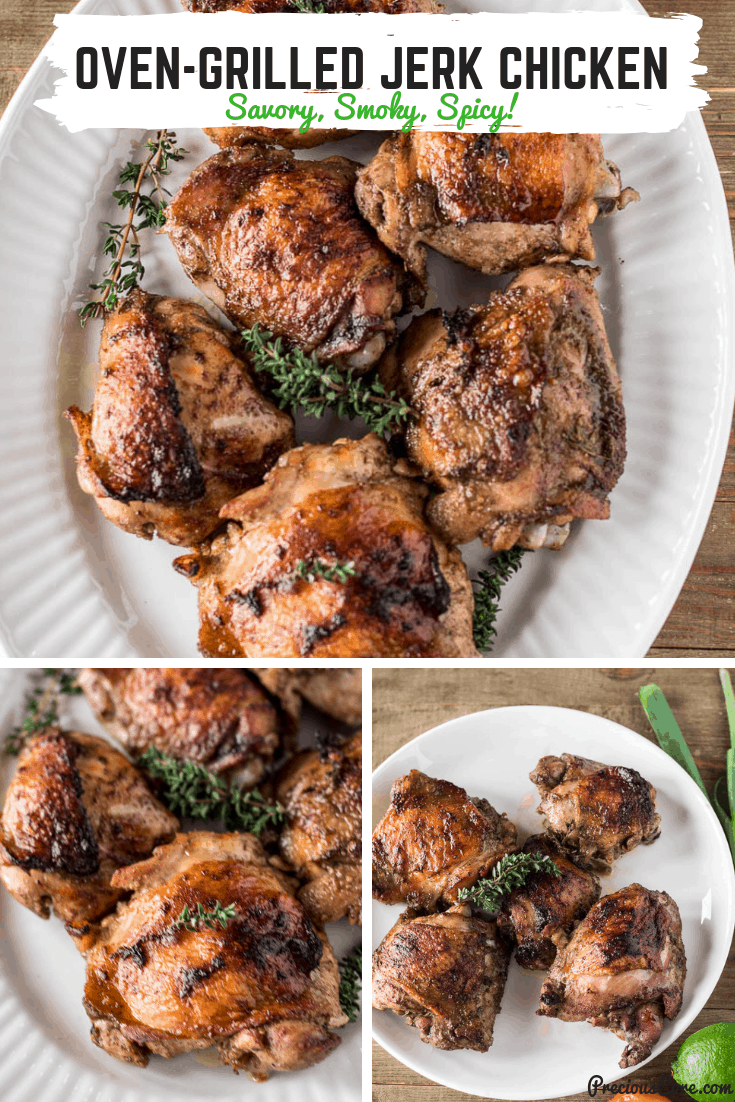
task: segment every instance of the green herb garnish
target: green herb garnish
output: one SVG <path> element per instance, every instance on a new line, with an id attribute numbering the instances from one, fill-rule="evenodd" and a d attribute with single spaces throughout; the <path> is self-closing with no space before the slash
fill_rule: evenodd
<path id="1" fill-rule="evenodd" d="M 479 880 L 470 888 L 460 889 L 458 896 L 459 902 L 471 902 L 486 911 L 494 911 L 499 909 L 505 896 L 515 889 L 523 886 L 532 873 L 542 873 L 560 877 L 561 873 L 557 866 L 549 857 L 537 852 L 532 854 L 526 853 L 506 854 L 491 871 L 490 876 Z"/>
<path id="2" fill-rule="evenodd" d="M 75 674 L 67 670 L 50 668 L 46 668 L 42 670 L 44 684 L 37 686 L 30 692 L 25 705 L 25 715 L 23 721 L 8 734 L 4 741 L 4 750 L 7 754 L 16 755 L 31 738 L 47 727 L 59 723 L 59 699 L 61 695 L 77 695 L 83 690 L 74 683 Z"/>
<path id="3" fill-rule="evenodd" d="M 180 161 L 188 151 L 175 145 L 177 135 L 164 129 L 159 131 L 154 139 L 148 139 L 144 146 L 149 152 L 141 163 L 127 162 L 119 175 L 120 188 L 111 193 L 121 209 L 129 211 L 125 222 L 120 224 L 102 223 L 108 232 L 102 247 L 102 256 L 113 257 L 100 282 L 88 285 L 99 295 L 85 303 L 79 311 L 79 317 L 83 326 L 89 318 L 96 318 L 115 308 L 124 296 L 141 282 L 145 271 L 141 258 L 140 232 L 146 229 L 159 229 L 164 225 L 168 191 L 162 184 L 162 177 L 170 174 L 169 163 Z M 148 191 L 143 190 L 148 181 L 152 185 Z"/>
<path id="4" fill-rule="evenodd" d="M 351 561 L 343 563 L 328 564 L 318 559 L 311 559 L 307 561 L 302 560 L 296 565 L 295 574 L 299 577 L 311 582 L 321 578 L 327 581 L 338 581 L 344 583 L 351 577 L 356 576 L 355 564 Z"/>
<path id="5" fill-rule="evenodd" d="M 491 649 L 497 633 L 495 625 L 499 609 L 499 600 L 502 587 L 520 568 L 525 549 L 513 548 L 508 550 L 500 551 L 491 561 L 487 570 L 481 571 L 475 583 L 479 588 L 475 596 L 473 619 L 473 635 L 475 644 L 480 651 L 486 652 Z"/>
<path id="6" fill-rule="evenodd" d="M 290 6 L 298 12 L 315 14 L 318 13 L 324 13 L 325 9 L 322 4 L 315 4 L 310 0 L 288 0 Z"/>
<path id="7" fill-rule="evenodd" d="M 208 771 L 203 765 L 189 761 L 182 761 L 163 755 L 156 747 L 149 747 L 136 763 L 153 778 L 162 782 L 163 788 L 160 798 L 173 813 L 181 817 L 221 820 L 228 830 L 239 830 L 259 835 L 268 825 L 281 823 L 285 815 L 281 804 L 268 804 L 257 789 L 247 792 L 228 785 L 224 780 Z"/>
<path id="8" fill-rule="evenodd" d="M 357 945 L 339 964 L 340 979 L 339 996 L 340 1004 L 344 1013 L 347 1015 L 349 1022 L 355 1022 L 359 1011 L 362 974 L 362 947 Z"/>
<path id="9" fill-rule="evenodd" d="M 201 903 L 197 904 L 196 912 L 191 912 L 187 903 L 173 926 L 177 928 L 183 927 L 191 931 L 195 931 L 202 925 L 214 930 L 218 921 L 222 928 L 227 928 L 228 920 L 235 917 L 235 905 L 231 904 L 223 908 L 218 900 L 213 911 L 205 909 Z"/>
<path id="10" fill-rule="evenodd" d="M 343 372 L 332 365 L 320 363 L 315 354 L 308 354 L 297 348 L 289 350 L 284 348 L 283 341 L 257 325 L 242 332 L 243 342 L 253 361 L 255 369 L 270 376 L 274 401 L 282 408 L 301 408 L 308 416 L 321 417 L 327 410 L 342 418 L 364 420 L 368 428 L 379 435 L 383 435 L 390 429 L 395 429 L 412 414 L 408 404 L 394 392 L 387 392 L 378 378 L 355 377 L 352 369 Z"/>

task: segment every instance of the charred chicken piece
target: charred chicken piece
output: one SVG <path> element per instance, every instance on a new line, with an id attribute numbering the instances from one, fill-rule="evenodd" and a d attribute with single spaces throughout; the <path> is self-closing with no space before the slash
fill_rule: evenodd
<path id="1" fill-rule="evenodd" d="M 216 303 L 237 327 L 253 327 L 256 323 L 324 361 L 363 371 L 375 363 L 395 332 L 395 316 L 417 300 L 411 280 L 406 276 L 402 265 L 381 245 L 372 229 L 361 219 L 353 198 L 356 164 L 338 156 L 319 161 L 298 160 L 288 151 L 253 144 L 220 152 L 196 168 L 167 208 L 166 230 L 189 277 Z"/>
<path id="2" fill-rule="evenodd" d="M 549 835 L 539 834 L 528 838 L 523 848 L 524 853 L 539 853 L 550 858 L 561 872 L 560 879 L 548 873 L 532 873 L 526 880 L 525 885 L 512 891 L 505 899 L 497 920 L 500 933 L 515 949 L 516 960 L 521 967 L 536 970 L 547 970 L 553 962 L 559 950 L 565 947 L 573 931 L 600 896 L 600 883 L 595 875 L 578 867 L 564 852 L 556 840 Z"/>
<path id="3" fill-rule="evenodd" d="M 355 195 L 361 211 L 390 249 L 404 259 L 409 269 L 424 282 L 426 278 L 426 245 L 485 274 L 498 274 L 533 264 L 550 257 L 593 260 L 596 254 L 589 227 L 600 213 L 620 208 L 639 196 L 629 188 L 622 191 L 617 167 L 605 159 L 599 136 L 575 134 L 461 134 L 415 131 L 388 138 L 370 164 L 359 172 Z"/>
<path id="4" fill-rule="evenodd" d="M 495 921 L 472 916 L 468 905 L 456 905 L 443 914 L 420 917 L 412 909 L 406 910 L 373 955 L 373 1008 L 379 1010 L 390 1010 L 405 1017 L 407 1023 L 419 1030 L 421 1040 L 440 1049 L 470 1049 L 484 1053 L 492 1045 L 494 1024 L 504 990 L 509 960 L 509 950 L 498 935 Z"/>
<path id="5" fill-rule="evenodd" d="M 46 920 L 52 910 L 83 949 L 92 925 L 113 909 L 123 892 L 111 883 L 115 870 L 149 856 L 154 847 L 174 837 L 179 821 L 154 798 L 136 767 L 102 738 L 50 727 L 27 744 L 19 756 L 18 767 L 8 789 L 0 823 L 0 881 L 19 902 Z"/>
<path id="6" fill-rule="evenodd" d="M 641 844 L 650 845 L 660 836 L 660 818 L 655 809 L 656 790 L 635 769 L 619 766 L 610 766 L 569 754 L 543 757 L 530 775 L 542 798 L 538 811 L 547 817 L 550 832 L 577 863 L 609 873 L 612 861 Z"/>
<path id="7" fill-rule="evenodd" d="M 391 804 L 374 832 L 372 842 L 373 897 L 382 902 L 390 904 L 406 901 L 413 907 L 427 911 L 456 902 L 460 889 L 470 887 L 488 872 L 507 853 L 516 851 L 516 829 L 504 814 L 498 814 L 485 799 L 470 799 L 465 790 L 447 781 L 434 779 L 414 769 L 395 782 L 391 790 Z"/>
<path id="8" fill-rule="evenodd" d="M 88 958 L 84 1004 L 92 1022 L 91 1040 L 116 1058 L 145 1067 L 151 1053 L 167 1057 L 216 1044 L 222 1063 L 247 1071 L 253 1080 L 267 1080 L 270 1070 L 296 1070 L 321 1062 L 341 1041 L 330 1029 L 346 1022 L 338 999 L 339 979 L 337 964 L 324 933 L 315 928 L 302 906 L 293 896 L 289 879 L 271 867 L 259 841 L 250 834 L 195 832 L 177 835 L 173 842 L 157 850 L 151 859 L 116 873 L 114 886 L 134 894 L 103 923 L 101 933 Z M 217 905 L 235 914 L 210 928 L 200 920 L 189 930 L 179 917 L 197 914 L 199 904 L 210 913 Z"/>
<path id="9" fill-rule="evenodd" d="M 568 945 L 559 952 L 541 991 L 538 1014 L 571 1022 L 587 1020 L 593 1025 L 610 1030 L 627 1043 L 619 1065 L 624 1068 L 633 1066 L 648 1058 L 660 1038 L 665 1018 L 673 1020 L 681 1008 L 686 969 L 686 958 L 681 936 L 681 921 L 677 905 L 667 893 L 648 890 L 637 883 L 600 899 L 578 927 Z"/>
<path id="10" fill-rule="evenodd" d="M 472 589 L 459 553 L 434 536 L 422 518 L 424 490 L 418 481 L 398 474 L 383 441 L 372 434 L 360 441 L 340 440 L 331 445 L 307 445 L 284 455 L 260 488 L 230 502 L 221 513 L 231 522 L 226 532 L 173 564 L 199 588 L 200 650 L 208 657 L 402 657 L 477 656 L 472 637 Z M 349 565 L 349 573 L 330 577 L 311 572 L 316 562 L 324 568 Z"/>
<path id="11" fill-rule="evenodd" d="M 563 546 L 573 518 L 606 519 L 610 511 L 608 496 L 622 473 L 625 456 L 625 420 L 620 383 L 593 283 L 595 270 L 564 265 L 551 265 L 522 272 L 505 290 L 492 293 L 486 306 L 473 306 L 448 316 L 435 309 L 416 319 L 381 364 L 381 381 L 405 397 L 417 414 L 404 433 L 408 455 L 439 490 L 427 507 L 431 522 L 449 542 L 465 543 L 479 536 L 492 550 Z"/>
<path id="12" fill-rule="evenodd" d="M 359 726 L 362 716 L 362 669 L 317 669 L 261 668 L 254 671 L 268 690 L 281 700 L 285 710 L 297 717 L 300 713 L 302 697 L 317 709 L 350 726 Z"/>
<path id="13" fill-rule="evenodd" d="M 343 129 L 318 129 L 312 128 L 308 130 L 241 126 L 225 126 L 227 127 L 204 128 L 204 132 L 213 143 L 223 149 L 244 146 L 254 143 L 269 145 L 274 144 L 287 149 L 310 149 L 325 143 L 343 140 L 359 132 L 355 130 Z"/>
<path id="14" fill-rule="evenodd" d="M 254 677 L 240 669 L 156 668 L 97 668 L 82 670 L 79 681 L 95 714 L 104 727 L 137 758 L 151 747 L 178 760 L 199 762 L 214 774 L 229 774 L 231 780 L 246 789 L 255 786 L 280 750 L 283 721 L 276 706 Z"/>
<path id="15" fill-rule="evenodd" d="M 232 353 L 228 335 L 195 303 L 148 294 L 136 288 L 105 321 L 100 350 L 100 376 L 90 414 L 73 406 L 66 412 L 78 438 L 77 476 L 82 490 L 92 495 L 105 517 L 124 531 L 150 540 L 155 534 L 173 544 L 192 546 L 217 527 L 219 509 L 230 499 L 259 482 L 278 456 L 293 444 L 293 422 L 259 393 L 244 362 Z"/>
<path id="16" fill-rule="evenodd" d="M 280 853 L 305 885 L 297 895 L 310 916 L 320 924 L 336 921 L 347 915 L 352 924 L 361 922 L 361 820 L 362 741 L 359 733 L 344 744 L 301 753 L 292 759 L 281 774 L 276 785 L 276 796 L 285 809 L 286 822 L 279 839 Z"/>

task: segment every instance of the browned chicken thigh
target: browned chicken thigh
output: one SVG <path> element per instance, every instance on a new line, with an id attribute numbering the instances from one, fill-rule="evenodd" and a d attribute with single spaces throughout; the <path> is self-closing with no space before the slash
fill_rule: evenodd
<path id="1" fill-rule="evenodd" d="M 611 1030 L 627 1043 L 619 1066 L 631 1067 L 646 1059 L 661 1036 L 665 1017 L 673 1021 L 681 1007 L 686 968 L 685 952 L 681 937 L 681 921 L 677 905 L 667 893 L 648 890 L 638 883 L 601 898 L 578 927 L 569 944 L 559 952 L 541 991 L 538 1014 L 572 1022 L 588 1020 L 590 1024 Z"/>
<path id="2" fill-rule="evenodd" d="M 247 1071 L 254 1080 L 265 1080 L 271 1070 L 292 1070 L 312 1066 L 326 1057 L 341 1041 L 330 1029 L 347 1022 L 338 999 L 339 979 L 337 963 L 326 939 L 291 893 L 291 881 L 270 866 L 259 841 L 250 834 L 182 833 L 146 861 L 116 873 L 114 886 L 134 894 L 103 923 L 101 935 L 88 956 L 85 1007 L 92 1021 L 92 1041 L 117 1058 L 145 1067 L 151 1053 L 167 1057 L 216 1044 L 221 1062 Z M 212 914 L 217 904 L 231 915 L 211 924 L 178 922 L 182 915 L 197 915 L 198 905 Z"/>
<path id="3" fill-rule="evenodd" d="M 351 726 L 359 726 L 362 718 L 362 669 L 311 669 L 269 668 L 254 670 L 266 688 L 281 700 L 287 711 L 298 716 L 302 697 L 315 707 L 336 719 Z"/>
<path id="4" fill-rule="evenodd" d="M 254 143 L 269 145 L 274 144 L 287 149 L 309 149 L 325 143 L 342 140 L 359 132 L 346 129 L 322 129 L 310 128 L 305 131 L 298 129 L 252 127 L 243 125 L 208 128 L 203 128 L 204 132 L 211 141 L 222 149 L 244 146 Z"/>
<path id="5" fill-rule="evenodd" d="M 605 160 L 599 136 L 579 134 L 468 134 L 416 131 L 389 137 L 373 160 L 359 172 L 355 195 L 361 211 L 378 232 L 383 243 L 404 259 L 416 277 L 426 280 L 425 245 L 488 274 L 497 274 L 534 264 L 548 257 L 591 260 L 596 256 L 589 226 L 601 212 L 621 207 L 638 195 L 629 189 L 621 192 L 620 175 L 615 165 Z"/>
<path id="6" fill-rule="evenodd" d="M 113 909 L 123 892 L 111 883 L 115 870 L 149 856 L 154 847 L 174 837 L 179 821 L 154 798 L 137 769 L 103 739 L 50 727 L 27 744 L 19 756 L 18 768 L 8 788 L 0 822 L 0 880 L 18 901 L 45 919 L 52 909 L 82 948 L 93 924 Z"/>
<path id="7" fill-rule="evenodd" d="M 660 818 L 655 809 L 656 790 L 635 769 L 618 766 L 610 766 L 569 754 L 543 757 L 530 775 L 542 798 L 538 811 L 547 818 L 550 832 L 578 864 L 608 872 L 612 862 L 640 844 L 649 845 L 660 836 Z"/>
<path id="8" fill-rule="evenodd" d="M 106 729 L 123 743 L 135 758 L 151 747 L 170 757 L 198 762 L 215 774 L 227 773 L 244 789 L 254 786 L 280 751 L 283 720 L 276 706 L 254 677 L 240 669 L 158 668 L 123 668 L 85 669 L 80 672 L 79 681 L 96 716 Z"/>
<path id="9" fill-rule="evenodd" d="M 361 219 L 353 198 L 356 165 L 340 156 L 319 161 L 298 160 L 288 151 L 252 144 L 247 147 L 223 150 L 196 168 L 167 208 L 165 228 L 189 277 L 215 302 L 238 328 L 257 324 L 323 360 L 363 371 L 375 362 L 395 332 L 395 316 L 416 301 L 412 281 L 406 277 L 403 267 L 379 242 L 373 230 Z"/>
<path id="10" fill-rule="evenodd" d="M 561 877 L 556 877 L 549 873 L 530 873 L 523 886 L 510 892 L 504 900 L 497 920 L 500 933 L 515 949 L 516 960 L 521 967 L 537 970 L 546 970 L 551 966 L 559 950 L 566 945 L 574 929 L 600 896 L 600 882 L 594 874 L 584 870 L 573 863 L 551 835 L 538 834 L 528 838 L 523 848 L 524 853 L 541 854 L 550 858 L 560 871 Z"/>
<path id="11" fill-rule="evenodd" d="M 285 809 L 285 824 L 279 839 L 280 854 L 306 884 L 297 895 L 311 917 L 321 924 L 335 921 L 347 915 L 352 924 L 361 922 L 361 822 L 362 746 L 361 734 L 356 734 L 345 744 L 307 751 L 297 755 L 286 765 L 276 784 L 276 797 Z"/>
<path id="12" fill-rule="evenodd" d="M 492 1044 L 495 1019 L 499 1011 L 508 969 L 509 951 L 498 934 L 495 921 L 470 916 L 470 907 L 459 905 L 442 914 L 420 917 L 411 909 L 405 912 L 383 940 L 373 956 L 373 1009 L 390 1010 L 405 1017 L 407 1023 L 419 1030 L 421 1040 L 440 1049 L 470 1049 L 484 1053 Z"/>
<path id="13" fill-rule="evenodd" d="M 498 814 L 485 799 L 470 799 L 465 790 L 447 781 L 434 779 L 414 769 L 392 785 L 390 806 L 374 831 L 372 842 L 372 864 L 373 896 L 381 902 L 391 904 L 406 901 L 414 907 L 427 911 L 456 902 L 460 889 L 469 887 L 482 877 L 507 853 L 516 851 L 516 829 L 504 814 Z"/>
<path id="14" fill-rule="evenodd" d="M 100 349 L 100 373 L 92 411 L 88 414 L 73 406 L 67 412 L 78 438 L 77 476 L 82 490 L 92 495 L 106 518 L 125 531 L 150 540 L 155 534 L 173 544 L 194 545 L 217 526 L 219 509 L 231 498 L 259 482 L 278 456 L 293 444 L 293 422 L 259 393 L 244 362 L 232 353 L 229 336 L 195 303 L 148 294 L 136 288 L 105 321 Z"/>
<path id="15" fill-rule="evenodd" d="M 416 413 L 404 432 L 408 454 L 439 491 L 427 506 L 429 519 L 447 540 L 462 544 L 479 536 L 492 549 L 563 545 L 573 518 L 605 519 L 610 515 L 609 494 L 622 473 L 625 456 L 625 422 L 620 382 L 609 346 L 591 269 L 549 264 L 522 272 L 505 291 L 493 291 L 486 306 L 472 306 L 449 315 L 434 309 L 415 320 L 381 364 L 381 381 L 404 396 Z"/>
<path id="16" fill-rule="evenodd" d="M 221 515 L 231 522 L 226 532 L 173 564 L 199 588 L 200 650 L 209 657 L 433 657 L 474 656 L 471 585 L 459 553 L 435 537 L 422 519 L 424 489 L 418 481 L 398 474 L 383 441 L 372 434 L 360 441 L 340 440 L 331 445 L 306 445 L 283 456 L 261 487 L 230 502 Z"/>

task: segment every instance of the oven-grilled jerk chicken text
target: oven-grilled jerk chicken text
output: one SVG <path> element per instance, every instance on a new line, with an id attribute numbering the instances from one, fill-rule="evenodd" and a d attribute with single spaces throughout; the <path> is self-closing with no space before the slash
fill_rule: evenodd
<path id="1" fill-rule="evenodd" d="M 291 893 L 291 880 L 269 866 L 264 850 L 251 834 L 182 833 L 145 862 L 117 872 L 114 885 L 134 894 L 103 923 L 101 935 L 88 956 L 85 1007 L 92 1021 L 92 1041 L 117 1058 L 144 1067 L 152 1053 L 167 1057 L 216 1045 L 222 1063 L 247 1071 L 254 1080 L 266 1079 L 270 1071 L 303 1069 L 323 1060 L 341 1041 L 331 1030 L 347 1022 L 338 998 L 339 978 L 337 963 L 326 939 Z M 196 923 L 193 931 L 177 921 L 185 910 L 196 915 L 198 903 L 211 913 L 217 903 L 235 913 L 223 923 Z"/>
<path id="2" fill-rule="evenodd" d="M 470 799 L 465 790 L 447 781 L 434 779 L 415 769 L 396 781 L 391 790 L 391 804 L 373 833 L 372 852 L 373 897 L 384 903 L 407 902 L 415 908 L 433 912 L 438 906 L 456 903 L 459 889 L 469 887 L 488 872 L 507 853 L 516 851 L 516 829 L 504 814 L 498 814 L 485 799 Z"/>

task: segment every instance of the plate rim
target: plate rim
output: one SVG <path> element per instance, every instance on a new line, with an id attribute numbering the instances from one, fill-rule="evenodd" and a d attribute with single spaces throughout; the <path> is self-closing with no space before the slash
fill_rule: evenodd
<path id="1" fill-rule="evenodd" d="M 687 1012 L 679 1015 L 671 1025 L 675 1034 L 668 1039 L 663 1049 L 659 1049 L 660 1040 L 650 1056 L 632 1069 L 619 1069 L 619 1074 L 605 1082 L 613 1083 L 643 1068 L 675 1042 L 707 1005 L 727 963 L 735 927 L 735 871 L 730 850 L 720 823 L 708 799 L 685 770 L 679 767 L 686 780 L 685 786 L 699 805 L 705 809 L 705 817 L 716 830 L 717 846 L 731 875 L 718 883 L 718 890 L 724 893 L 730 938 L 725 943 L 716 960 L 718 970 L 714 982 L 707 991 L 701 1006 L 694 1000 Z M 371 794 L 375 794 L 375 781 L 382 782 L 383 776 L 407 748 L 450 727 L 480 718 L 512 713 L 552 713 L 561 718 L 570 714 L 590 720 L 591 725 L 607 728 L 610 733 L 621 730 L 636 740 L 640 740 L 654 751 L 654 757 L 666 760 L 667 764 L 678 764 L 656 743 L 621 723 L 595 713 L 555 705 L 521 704 L 485 709 L 454 717 L 421 733 L 401 746 L 373 770 L 371 777 Z M 449 1076 L 430 1074 L 378 1034 L 376 1012 L 371 1013 L 371 1029 L 373 1040 L 392 1057 L 408 1068 L 445 1087 L 466 1093 L 468 1088 L 449 1081 Z M 528 1092 L 505 1091 L 500 1095 L 496 1084 L 492 1089 L 494 1093 L 483 1094 L 473 1085 L 472 1091 L 481 1097 L 505 1099 L 509 1102 L 543 1102 L 561 1097 L 571 1097 L 577 1091 L 561 1096 L 557 1090 L 537 1095 L 534 1099 L 528 1099 Z M 371 898 L 371 910 L 381 904 Z"/>

